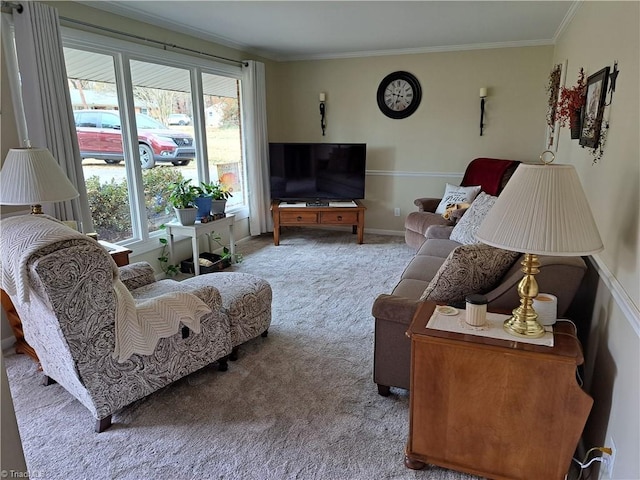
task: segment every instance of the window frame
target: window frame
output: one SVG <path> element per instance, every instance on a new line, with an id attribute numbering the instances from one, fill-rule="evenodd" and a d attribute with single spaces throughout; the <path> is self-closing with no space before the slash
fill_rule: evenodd
<path id="1" fill-rule="evenodd" d="M 117 97 L 121 112 L 123 145 L 125 157 L 134 161 L 124 161 L 129 185 L 129 199 L 131 208 L 132 238 L 117 243 L 131 249 L 134 256 L 159 249 L 158 239 L 166 234 L 162 231 L 148 232 L 145 219 L 146 213 L 141 168 L 138 149 L 133 147 L 132 139 L 137 139 L 137 132 L 130 64 L 132 60 L 186 69 L 190 76 L 193 116 L 194 138 L 196 145 L 196 156 L 197 174 L 200 181 L 209 181 L 208 152 L 206 141 L 206 120 L 202 77 L 203 73 L 229 77 L 241 82 L 243 78 L 242 66 L 231 65 L 181 53 L 174 52 L 67 27 L 61 27 L 62 42 L 64 47 L 111 56 L 114 61 Z M 246 193 L 244 204 L 230 208 L 229 213 L 235 214 L 237 220 L 249 218 L 249 209 Z M 248 187 L 246 157 L 243 153 L 242 161 L 243 165 L 245 192 Z M 243 124 L 241 124 L 241 140 L 244 144 Z M 240 112 L 244 109 L 239 104 Z"/>

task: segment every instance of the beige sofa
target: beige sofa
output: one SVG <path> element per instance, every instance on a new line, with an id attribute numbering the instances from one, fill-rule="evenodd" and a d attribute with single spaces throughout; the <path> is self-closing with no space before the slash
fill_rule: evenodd
<path id="1" fill-rule="evenodd" d="M 520 304 L 516 286 L 523 276 L 520 263 L 522 257 L 516 256 L 509 257 L 510 253 L 484 245 L 465 246 L 449 238 L 454 227 L 435 225 L 427 230 L 425 242 L 405 269 L 399 281 L 391 293 L 378 296 L 372 308 L 372 313 L 375 319 L 374 368 L 374 381 L 377 385 L 379 394 L 386 396 L 390 394 L 390 387 L 409 389 L 410 375 L 410 340 L 405 334 L 424 293 L 432 295 L 428 299 L 439 303 L 457 305 L 463 307 L 464 295 L 472 292 L 462 284 L 467 277 L 482 277 L 489 283 L 479 290 L 485 294 L 489 302 L 488 311 L 509 312 Z M 586 264 L 581 257 L 562 257 L 540 256 L 540 271 L 536 276 L 540 292 L 550 293 L 558 297 L 558 316 L 563 317 L 575 295 L 586 271 Z M 498 265 L 498 271 L 490 272 L 492 263 Z M 447 289 L 451 291 L 450 299 L 446 298 Z M 441 269 L 448 257 L 447 265 Z M 456 256 L 455 262 L 449 261 Z M 506 274 L 500 272 L 506 268 Z"/>

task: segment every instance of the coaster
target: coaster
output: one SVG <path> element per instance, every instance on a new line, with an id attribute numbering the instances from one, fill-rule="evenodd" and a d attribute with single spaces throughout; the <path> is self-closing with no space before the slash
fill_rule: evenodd
<path id="1" fill-rule="evenodd" d="M 476 331 L 480 331 L 487 330 L 491 327 L 487 321 L 484 325 L 478 326 L 474 326 L 467 323 L 464 316 L 462 316 L 459 320 L 458 318 L 459 325 L 461 329 L 465 330 Z"/>
<path id="2" fill-rule="evenodd" d="M 440 314 L 447 316 L 453 316 L 458 315 L 459 311 L 455 308 L 450 306 L 437 306 L 436 309 Z"/>

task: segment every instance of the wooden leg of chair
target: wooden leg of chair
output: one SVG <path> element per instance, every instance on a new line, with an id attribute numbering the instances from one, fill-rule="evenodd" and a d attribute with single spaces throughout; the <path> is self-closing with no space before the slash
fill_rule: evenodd
<path id="1" fill-rule="evenodd" d="M 229 357 L 227 356 L 225 356 L 218 360 L 218 370 L 224 372 L 228 370 L 228 361 Z"/>
<path id="2" fill-rule="evenodd" d="M 385 385 L 377 384 L 378 392 L 380 396 L 386 397 L 390 395 L 390 387 Z"/>
<path id="3" fill-rule="evenodd" d="M 235 361 L 238 359 L 238 355 L 239 347 L 237 346 L 233 348 L 231 353 L 229 356 L 229 360 L 231 361 Z"/>
<path id="4" fill-rule="evenodd" d="M 95 427 L 95 431 L 96 433 L 100 433 L 104 431 L 109 428 L 112 424 L 112 416 L 110 415 L 108 416 L 103 418 L 96 421 Z"/>

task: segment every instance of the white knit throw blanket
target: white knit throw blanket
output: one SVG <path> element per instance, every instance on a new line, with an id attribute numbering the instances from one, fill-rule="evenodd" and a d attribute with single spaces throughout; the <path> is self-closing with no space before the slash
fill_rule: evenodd
<path id="1" fill-rule="evenodd" d="M 182 292 L 175 292 L 164 294 L 158 297 L 136 303 L 127 288 L 120 280 L 116 279 L 114 283 L 114 289 L 116 293 L 116 309 L 115 350 L 112 356 L 120 362 L 124 362 L 134 354 L 149 355 L 153 353 L 160 338 L 170 337 L 179 331 L 180 322 L 196 333 L 201 333 L 200 321 L 203 316 L 212 312 L 206 303 L 193 294 Z"/>
<path id="2" fill-rule="evenodd" d="M 68 227 L 55 218 L 44 215 L 29 215 L 9 217 L 0 221 L 0 266 L 2 270 L 2 289 L 12 296 L 17 296 L 22 303 L 29 303 L 27 261 L 33 254 L 42 248 L 56 242 L 74 239 L 90 240 L 88 237 Z"/>
<path id="3" fill-rule="evenodd" d="M 118 267 L 113 261 L 113 285 L 116 298 L 115 325 L 115 350 L 113 356 L 123 363 L 134 354 L 149 355 L 154 351 L 159 339 L 171 336 L 178 332 L 181 322 L 196 333 L 200 333 L 200 321 L 203 316 L 212 312 L 209 306 L 195 295 L 183 292 L 174 292 L 137 303 L 119 277 Z M 6 218 L 0 221 L 0 266 L 2 270 L 2 288 L 12 296 L 16 296 L 24 303 L 29 303 L 29 294 L 27 262 L 31 255 L 47 245 L 61 241 L 76 239 L 92 242 L 88 237 L 66 226 L 54 218 L 46 215 L 31 215 Z"/>

